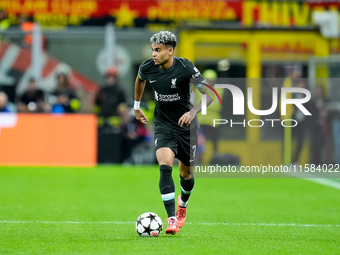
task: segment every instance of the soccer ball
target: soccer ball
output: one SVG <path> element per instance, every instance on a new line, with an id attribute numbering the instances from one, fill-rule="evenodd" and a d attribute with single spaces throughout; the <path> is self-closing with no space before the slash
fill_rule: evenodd
<path id="1" fill-rule="evenodd" d="M 163 228 L 163 224 L 161 219 L 156 213 L 150 212 L 146 212 L 139 216 L 136 222 L 136 229 L 138 234 L 142 237 L 156 237 L 161 233 Z"/>

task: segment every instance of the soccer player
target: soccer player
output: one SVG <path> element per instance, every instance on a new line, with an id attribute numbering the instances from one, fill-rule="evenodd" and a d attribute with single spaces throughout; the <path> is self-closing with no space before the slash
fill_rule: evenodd
<path id="1" fill-rule="evenodd" d="M 194 85 L 204 94 L 205 85 L 206 81 L 192 62 L 187 59 L 173 56 L 177 41 L 175 35 L 168 31 L 160 31 L 152 36 L 150 40 L 153 58 L 145 61 L 140 65 L 137 77 L 135 83 L 135 100 L 134 107 L 136 119 L 142 123 L 147 124 L 147 119 L 140 107 L 140 103 L 145 86 L 147 81 L 152 85 L 155 95 L 155 104 L 154 121 L 155 129 L 154 142 L 156 153 L 156 157 L 159 164 L 160 172 L 159 188 L 161 195 L 168 217 L 168 226 L 165 232 L 173 235 L 179 232 L 185 221 L 188 201 L 194 185 L 193 168 L 196 155 L 198 120 L 196 115 L 201 109 L 201 102 L 193 108 L 190 99 L 190 81 L 192 77 L 195 80 Z M 175 187 L 172 175 L 172 171 L 173 161 L 176 156 L 179 162 L 181 193 L 177 200 L 178 204 L 176 213 L 175 206 Z M 207 102 L 207 106 L 214 100 L 209 96 Z"/>

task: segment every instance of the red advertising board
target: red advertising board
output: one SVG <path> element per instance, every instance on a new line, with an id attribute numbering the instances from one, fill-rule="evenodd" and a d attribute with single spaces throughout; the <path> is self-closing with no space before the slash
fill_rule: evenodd
<path id="1" fill-rule="evenodd" d="M 108 21 L 116 22 L 116 27 L 122 27 L 145 26 L 153 22 L 168 22 L 177 24 L 183 20 L 231 21 L 240 23 L 245 26 L 251 26 L 261 24 L 269 26 L 293 26 L 301 27 L 311 25 L 311 13 L 316 10 L 335 10 L 338 12 L 340 5 L 340 1 L 269 1 L 263 0 L 255 1 L 233 0 L 152 0 L 117 0 L 113 1 L 109 0 L 0 0 L 0 9 L 5 9 L 11 19 L 15 24 L 17 15 L 22 14 L 33 16 L 35 21 L 40 22 L 44 27 L 53 26 L 58 26 L 62 27 L 72 25 L 95 25 L 102 24 Z"/>
<path id="2" fill-rule="evenodd" d="M 54 166 L 94 166 L 97 162 L 97 120 L 95 115 L 71 115 L 27 114 L 16 114 L 2 113 L 0 116 L 0 165 L 31 165 Z"/>

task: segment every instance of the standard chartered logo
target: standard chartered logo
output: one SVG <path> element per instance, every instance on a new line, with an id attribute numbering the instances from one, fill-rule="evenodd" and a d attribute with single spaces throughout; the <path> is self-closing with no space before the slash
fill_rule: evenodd
<path id="1" fill-rule="evenodd" d="M 174 94 L 170 94 L 164 95 L 165 94 L 160 94 L 155 91 L 155 97 L 156 101 L 169 102 L 179 101 L 180 99 L 180 97 L 178 93 Z"/>

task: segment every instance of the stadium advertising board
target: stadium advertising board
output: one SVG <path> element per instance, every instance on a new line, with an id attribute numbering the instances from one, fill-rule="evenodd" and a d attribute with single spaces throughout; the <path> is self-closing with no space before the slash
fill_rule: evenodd
<path id="1" fill-rule="evenodd" d="M 0 165 L 24 165 L 57 166 L 92 166 L 96 165 L 97 157 L 97 121 L 95 115 L 65 115 L 31 114 L 14 114 L 2 113 L 0 116 Z"/>
<path id="2" fill-rule="evenodd" d="M 209 26 L 213 22 L 226 21 L 234 24 L 246 26 L 283 27 L 307 27 L 313 25 L 311 14 L 315 11 L 329 10 L 339 12 L 340 3 L 333 1 L 308 1 L 299 3 L 296 1 L 252 1 L 236 0 L 232 1 L 218 0 L 190 0 L 186 1 L 176 0 L 152 0 L 148 1 L 138 0 L 118 0 L 114 1 L 104 0 L 99 1 L 94 0 L 0 0 L 0 9 L 5 9 L 14 26 L 18 22 L 17 17 L 21 14 L 33 16 L 34 21 L 40 22 L 45 27 L 57 27 L 62 28 L 68 26 L 91 25 L 103 25 L 110 21 L 115 22 L 117 27 L 147 27 L 151 29 L 169 28 L 178 26 L 183 20 L 192 21 L 196 24 Z"/>

